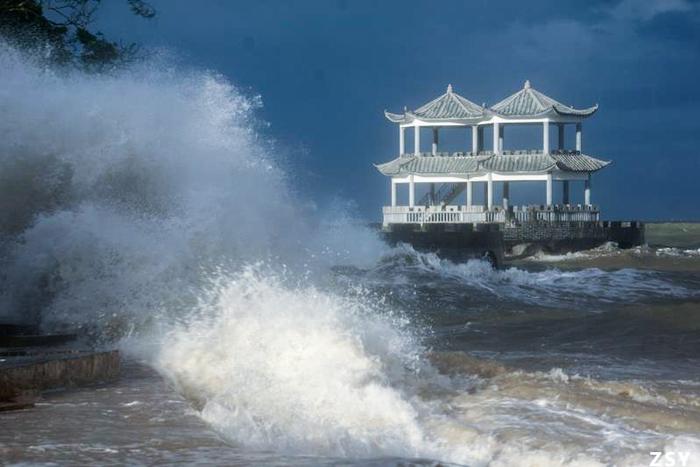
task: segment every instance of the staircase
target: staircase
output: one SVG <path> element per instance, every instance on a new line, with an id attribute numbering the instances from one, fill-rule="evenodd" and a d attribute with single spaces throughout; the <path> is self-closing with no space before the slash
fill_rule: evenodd
<path id="1" fill-rule="evenodd" d="M 466 186 L 464 183 L 446 183 L 441 185 L 439 189 L 435 193 L 434 199 L 431 199 L 431 193 L 429 192 L 424 195 L 420 200 L 418 204 L 421 205 L 447 205 L 457 197 L 461 193 L 465 190 Z M 436 213 L 425 213 L 425 217 L 424 222 L 429 222 Z"/>
<path id="2" fill-rule="evenodd" d="M 426 193 L 419 201 L 417 205 L 438 205 L 443 204 L 448 205 L 465 190 L 467 184 L 461 183 L 446 183 L 441 185 L 439 189 L 435 193 L 435 199 L 431 199 L 431 192 Z"/>

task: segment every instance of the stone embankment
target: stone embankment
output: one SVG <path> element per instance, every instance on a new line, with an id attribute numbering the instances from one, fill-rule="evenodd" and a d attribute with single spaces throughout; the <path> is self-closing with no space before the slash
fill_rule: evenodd
<path id="1" fill-rule="evenodd" d="M 23 332 L 7 332 L 8 326 L 3 326 L 4 333 L 0 333 L 0 411 L 31 407 L 34 401 L 44 390 L 88 385 L 115 380 L 119 376 L 120 364 L 120 356 L 117 350 L 98 351 L 82 349 L 70 342 L 76 336 L 64 335 L 40 335 Z"/>

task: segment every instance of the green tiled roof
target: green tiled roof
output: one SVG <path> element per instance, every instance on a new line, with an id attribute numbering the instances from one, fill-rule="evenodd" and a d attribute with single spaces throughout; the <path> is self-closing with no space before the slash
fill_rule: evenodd
<path id="1" fill-rule="evenodd" d="M 479 168 L 478 162 L 489 156 L 403 156 L 383 164 L 377 165 L 378 170 L 385 175 L 414 174 L 449 174 L 477 172 Z"/>
<path id="2" fill-rule="evenodd" d="M 530 82 L 526 81 L 523 88 L 519 91 L 498 103 L 488 108 L 476 104 L 454 92 L 451 85 L 448 85 L 447 91 L 442 95 L 413 111 L 406 110 L 401 114 L 392 113 L 385 111 L 385 116 L 393 123 L 409 123 L 417 118 L 421 120 L 439 122 L 454 121 L 466 124 L 471 124 L 490 119 L 494 114 L 507 118 L 540 118 L 559 115 L 564 116 L 585 118 L 593 114 L 598 109 L 597 105 L 584 109 L 579 109 L 563 104 L 531 87 Z"/>
<path id="3" fill-rule="evenodd" d="M 571 153 L 563 152 L 561 153 L 553 153 L 549 155 L 555 162 L 560 169 L 565 171 L 580 172 L 593 172 L 601 169 L 610 164 L 610 161 L 604 161 L 593 157 L 578 153 Z"/>
<path id="4" fill-rule="evenodd" d="M 524 88 L 498 103 L 490 107 L 490 110 L 502 116 L 511 118 L 524 117 L 539 117 L 553 112 L 560 115 L 586 117 L 594 113 L 597 109 L 597 105 L 586 109 L 576 109 L 570 106 L 565 105 L 551 98 L 532 88 L 529 81 L 525 81 Z"/>
<path id="5" fill-rule="evenodd" d="M 474 103 L 454 92 L 451 85 L 448 85 L 447 91 L 442 95 L 417 109 L 413 111 L 407 111 L 403 114 L 397 114 L 385 112 L 386 117 L 391 121 L 395 123 L 402 123 L 409 122 L 415 118 L 428 121 L 461 120 L 477 120 L 484 117 L 484 108 Z"/>
<path id="6" fill-rule="evenodd" d="M 454 175 L 483 173 L 488 171 L 502 173 L 540 173 L 557 169 L 570 172 L 593 172 L 601 169 L 611 163 L 593 157 L 576 152 L 566 152 L 546 154 L 540 153 L 516 152 L 497 155 L 490 154 L 470 155 L 432 156 L 428 155 L 405 155 L 383 164 L 376 165 L 377 169 L 386 176 L 418 174 L 419 175 Z"/>
<path id="7" fill-rule="evenodd" d="M 482 163 L 482 167 L 486 170 L 490 171 L 503 173 L 536 172 L 542 172 L 553 168 L 555 163 L 547 154 L 527 154 L 523 155 L 501 155 L 493 156 L 487 159 Z"/>

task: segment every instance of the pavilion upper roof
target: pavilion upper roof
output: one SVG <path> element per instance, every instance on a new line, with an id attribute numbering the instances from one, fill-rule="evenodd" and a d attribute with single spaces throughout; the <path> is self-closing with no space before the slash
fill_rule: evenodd
<path id="1" fill-rule="evenodd" d="M 501 116 L 511 118 L 522 118 L 543 117 L 553 113 L 558 115 L 569 116 L 586 117 L 591 115 L 598 109 L 597 105 L 584 109 L 579 109 L 563 104 L 531 87 L 529 80 L 524 83 L 523 88 L 517 92 L 496 104 L 490 107 L 493 112 Z"/>
<path id="2" fill-rule="evenodd" d="M 383 164 L 376 165 L 377 169 L 386 176 L 407 175 L 457 175 L 480 174 L 488 171 L 502 173 L 540 173 L 558 170 L 569 172 L 594 172 L 601 169 L 610 164 L 610 161 L 605 161 L 573 151 L 556 152 L 545 154 L 541 152 L 529 151 L 518 151 L 499 155 L 479 153 L 478 155 L 466 155 L 462 153 L 447 156 L 417 155 L 402 156 Z"/>
<path id="3" fill-rule="evenodd" d="M 403 114 L 396 114 L 385 111 L 386 118 L 395 123 L 410 123 L 416 119 L 429 122 L 454 122 L 466 124 L 472 124 L 489 119 L 494 116 L 499 116 L 506 119 L 516 119 L 558 117 L 569 117 L 584 118 L 593 114 L 598 108 L 597 104 L 589 108 L 579 109 L 564 104 L 532 88 L 529 81 L 526 81 L 522 89 L 491 107 L 480 106 L 454 92 L 451 85 L 448 85 L 447 90 L 444 94 L 413 111 L 405 109 Z"/>
<path id="4" fill-rule="evenodd" d="M 474 103 L 453 91 L 452 86 L 448 85 L 446 92 L 442 95 L 413 111 L 405 110 L 403 114 L 396 114 L 385 111 L 386 118 L 395 123 L 408 123 L 417 118 L 426 121 L 476 121 L 484 118 L 485 114 L 484 108 Z"/>

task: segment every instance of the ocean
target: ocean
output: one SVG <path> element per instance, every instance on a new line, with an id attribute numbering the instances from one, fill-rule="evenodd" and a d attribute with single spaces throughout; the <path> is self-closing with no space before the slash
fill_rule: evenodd
<path id="1" fill-rule="evenodd" d="M 122 377 L 115 384 L 46 393 L 34 409 L 0 414 L 0 463 L 7 465 L 143 465 L 147 464 L 302 465 L 639 466 L 673 459 L 676 465 L 700 465 L 700 237 L 697 224 L 656 224 L 648 226 L 648 246 L 623 251 L 611 244 L 589 251 L 557 256 L 542 254 L 494 270 L 479 260 L 456 263 L 401 245 L 391 249 L 344 204 L 317 206 L 289 189 L 296 169 L 255 118 L 262 99 L 247 97 L 221 75 L 156 62 L 101 76 L 51 70 L 5 45 L 0 50 L 0 108 L 11 117 L 0 120 L 0 182 L 3 231 L 0 236 L 0 314 L 3 320 L 39 322 L 45 331 L 78 331 L 85 345 L 120 348 L 123 356 Z"/>

